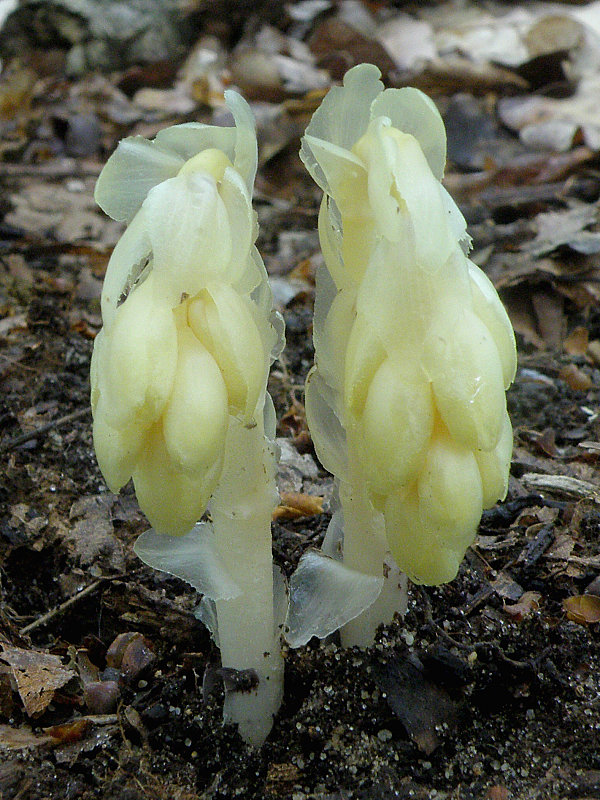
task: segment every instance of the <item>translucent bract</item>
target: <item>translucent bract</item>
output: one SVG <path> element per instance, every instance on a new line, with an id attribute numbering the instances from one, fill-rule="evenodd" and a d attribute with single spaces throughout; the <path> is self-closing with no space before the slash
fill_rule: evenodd
<path id="1" fill-rule="evenodd" d="M 316 364 L 307 381 L 307 416 L 319 457 L 342 483 L 365 479 L 373 507 L 384 514 L 388 545 L 400 568 L 418 582 L 434 584 L 451 580 L 475 534 L 482 510 L 506 495 L 512 440 L 504 393 L 516 371 L 516 352 L 512 326 L 491 282 L 465 255 L 470 243 L 463 217 L 441 183 L 447 146 L 443 122 L 433 102 L 417 89 L 383 89 L 376 67 L 362 64 L 346 73 L 343 86 L 331 90 L 313 117 L 303 140 L 301 157 L 324 193 L 319 220 L 319 233 L 326 266 L 318 272 L 314 328 Z"/>

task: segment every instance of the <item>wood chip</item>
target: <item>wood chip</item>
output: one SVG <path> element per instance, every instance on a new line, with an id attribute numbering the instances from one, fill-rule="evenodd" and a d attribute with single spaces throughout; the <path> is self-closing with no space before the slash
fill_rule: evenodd
<path id="1" fill-rule="evenodd" d="M 578 499 L 587 499 L 600 504 L 600 486 L 594 483 L 567 476 L 559 475 L 550 475 L 531 473 L 527 473 L 521 477 L 522 483 L 529 489 L 542 492 L 561 495 Z"/>

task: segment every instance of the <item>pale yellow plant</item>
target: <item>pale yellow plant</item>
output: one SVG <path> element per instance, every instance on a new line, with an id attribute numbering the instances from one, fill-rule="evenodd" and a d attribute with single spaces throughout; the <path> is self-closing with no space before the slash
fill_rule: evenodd
<path id="1" fill-rule="evenodd" d="M 272 299 L 264 265 L 254 245 L 258 229 L 250 198 L 258 159 L 254 123 L 249 107 L 239 95 L 226 93 L 236 126 L 222 128 L 192 123 L 166 128 L 151 142 L 139 136 L 123 140 L 102 171 L 96 187 L 96 201 L 111 216 L 128 224 L 108 264 L 101 300 L 104 326 L 95 342 L 91 373 L 94 446 L 106 483 L 115 493 L 132 477 L 139 503 L 153 527 L 136 542 L 136 552 L 147 563 L 185 578 L 205 596 L 200 614 L 220 643 L 223 666 L 256 671 L 260 683 L 255 691 L 226 697 L 225 717 L 237 723 L 246 741 L 259 745 L 267 734 L 281 698 L 282 666 L 277 613 L 274 609 L 270 517 L 275 502 L 274 413 L 266 388 L 269 365 L 283 344 L 281 321 L 272 311 Z M 197 524 L 209 505 L 213 521 Z"/>
<path id="2" fill-rule="evenodd" d="M 463 217 L 441 183 L 445 164 L 446 140 L 443 122 L 433 102 L 417 89 L 383 89 L 376 67 L 362 64 L 346 73 L 343 87 L 332 88 L 308 126 L 300 153 L 309 171 L 324 192 L 319 218 L 319 233 L 325 264 L 318 272 L 314 327 L 315 365 L 308 378 L 306 390 L 307 417 L 319 458 L 337 478 L 343 519 L 343 565 L 381 578 L 388 549 L 399 568 L 418 583 L 437 584 L 453 579 L 468 546 L 473 542 L 482 511 L 506 495 L 513 434 L 506 409 L 505 390 L 515 377 L 516 355 L 512 326 L 490 280 L 465 254 L 470 244 Z M 347 643 L 368 644 L 378 623 L 389 619 L 399 598 L 388 602 L 383 593 L 378 601 L 341 632 Z"/>

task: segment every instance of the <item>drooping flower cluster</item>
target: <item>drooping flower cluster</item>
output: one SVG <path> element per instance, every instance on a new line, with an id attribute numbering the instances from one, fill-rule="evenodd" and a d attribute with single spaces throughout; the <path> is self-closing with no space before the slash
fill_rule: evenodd
<path id="1" fill-rule="evenodd" d="M 230 414 L 250 425 L 263 410 L 268 367 L 277 336 L 271 324 L 271 297 L 264 266 L 254 244 L 258 229 L 250 201 L 258 156 L 251 110 L 240 96 L 230 91 L 226 99 L 235 119 L 235 127 L 221 128 L 194 123 L 179 125 L 161 131 L 152 142 L 138 136 L 123 140 L 105 166 L 96 186 L 96 200 L 107 214 L 128 224 L 109 262 L 102 295 L 103 329 L 95 340 L 91 374 L 95 449 L 101 469 L 110 489 L 117 492 L 132 476 L 139 503 L 156 531 L 184 535 L 202 515 L 221 474 Z"/>
<path id="2" fill-rule="evenodd" d="M 316 364 L 307 382 L 307 416 L 319 458 L 341 483 L 364 479 L 373 508 L 383 513 L 388 545 L 399 567 L 416 581 L 431 584 L 451 580 L 474 537 L 483 510 L 506 495 L 513 434 L 506 409 L 505 389 L 512 382 L 516 367 L 515 335 L 490 279 L 464 255 L 469 243 L 462 215 L 441 184 L 445 161 L 446 142 L 443 122 L 433 103 L 416 89 L 383 90 L 376 67 L 364 64 L 347 72 L 343 86 L 330 91 L 308 126 L 301 155 L 310 172 L 324 192 L 318 227 L 325 264 L 318 274 L 314 330 Z"/>

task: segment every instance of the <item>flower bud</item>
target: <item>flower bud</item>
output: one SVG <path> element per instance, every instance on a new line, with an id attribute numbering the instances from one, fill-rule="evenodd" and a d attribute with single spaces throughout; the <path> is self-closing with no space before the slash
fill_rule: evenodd
<path id="1" fill-rule="evenodd" d="M 190 301 L 188 309 L 188 321 L 192 331 L 218 364 L 225 384 L 231 413 L 240 415 L 246 422 L 250 422 L 256 410 L 257 402 L 263 390 L 268 366 L 260 334 L 249 306 L 245 299 L 230 286 L 220 283 L 211 283 Z"/>
<path id="2" fill-rule="evenodd" d="M 362 451 L 365 457 L 365 473 L 373 491 L 379 494 L 386 494 L 414 479 L 423 465 L 427 446 L 433 430 L 434 412 L 430 386 L 426 379 L 415 370 L 405 361 L 406 366 L 387 357 L 378 369 L 369 386 L 366 402 L 360 422 L 362 433 Z"/>
<path id="3" fill-rule="evenodd" d="M 433 102 L 416 89 L 384 89 L 373 65 L 359 65 L 346 74 L 343 87 L 332 88 L 314 115 L 303 140 L 301 158 L 325 194 L 319 213 L 319 230 L 325 265 L 317 281 L 314 328 L 316 366 L 307 385 L 307 413 L 317 453 L 333 468 L 340 483 L 347 482 L 344 497 L 367 496 L 373 506 L 384 513 L 387 542 L 399 566 L 420 582 L 437 583 L 453 579 L 467 547 L 472 543 L 483 508 L 506 495 L 512 440 L 504 393 L 516 370 L 516 348 L 511 324 L 490 280 L 466 256 L 470 241 L 462 214 L 441 184 L 447 152 L 444 124 Z M 355 560 L 361 548 L 353 529 L 351 551 Z"/>
<path id="4" fill-rule="evenodd" d="M 135 418 L 138 424 L 147 426 L 157 420 L 167 404 L 172 386 L 175 369 L 177 349 L 177 335 L 173 313 L 170 308 L 155 302 L 153 291 L 154 280 L 151 274 L 144 282 L 134 289 L 117 310 L 113 324 L 106 332 L 105 353 L 98 367 L 103 373 L 103 393 L 106 397 L 105 411 L 108 423 L 115 427 L 128 424 Z"/>
<path id="5" fill-rule="evenodd" d="M 150 432 L 133 473 L 133 478 L 138 502 L 152 526 L 157 532 L 172 535 L 183 535 L 189 532 L 205 511 L 211 495 L 219 479 L 222 466 L 222 455 L 220 455 L 207 472 L 200 471 L 192 476 L 182 470 L 172 460 L 166 446 L 161 423 L 158 423 Z"/>
<path id="6" fill-rule="evenodd" d="M 171 395 L 163 417 L 163 430 L 166 449 L 174 468 L 190 476 L 209 471 L 222 456 L 228 424 L 227 393 L 223 377 L 213 357 L 191 332 L 186 324 L 182 324 L 179 331 L 177 365 Z"/>
<path id="7" fill-rule="evenodd" d="M 495 447 L 499 439 L 506 408 L 502 370 L 497 348 L 488 329 L 474 313 L 467 308 L 459 316 L 449 319 L 439 316 L 432 324 L 425 340 L 423 361 L 425 369 L 431 381 L 437 407 L 452 437 L 465 446 L 487 451 Z"/>

